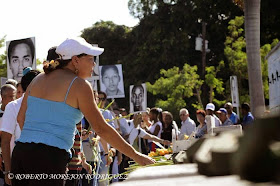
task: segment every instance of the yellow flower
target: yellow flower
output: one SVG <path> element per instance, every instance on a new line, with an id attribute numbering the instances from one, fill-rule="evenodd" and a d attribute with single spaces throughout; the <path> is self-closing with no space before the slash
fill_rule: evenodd
<path id="1" fill-rule="evenodd" d="M 59 64 L 59 62 L 57 61 L 51 60 L 49 64 L 50 64 L 52 68 L 56 68 Z"/>

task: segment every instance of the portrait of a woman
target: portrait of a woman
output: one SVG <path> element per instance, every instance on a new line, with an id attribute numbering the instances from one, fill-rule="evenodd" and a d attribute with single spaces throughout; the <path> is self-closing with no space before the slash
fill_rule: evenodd
<path id="1" fill-rule="evenodd" d="M 107 94 L 108 98 L 118 98 L 125 97 L 123 87 L 122 74 L 120 68 L 121 70 L 121 65 L 108 65 L 104 66 L 100 66 L 100 75 L 101 75 L 100 79 L 101 85 L 100 83 L 101 91 L 103 91 Z"/>

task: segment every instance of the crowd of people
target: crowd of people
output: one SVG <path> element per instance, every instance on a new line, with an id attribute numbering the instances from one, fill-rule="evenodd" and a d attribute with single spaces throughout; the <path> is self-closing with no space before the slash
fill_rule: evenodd
<path id="1" fill-rule="evenodd" d="M 171 145 L 173 131 L 177 140 L 183 140 L 191 136 L 199 139 L 209 132 L 205 118 L 209 115 L 215 119 L 215 127 L 241 124 L 244 129 L 251 125 L 254 118 L 251 113 L 249 104 L 245 103 L 241 105 L 243 118 L 241 123 L 231 104 L 227 103 L 216 111 L 214 103 L 209 103 L 204 110 L 196 110 L 196 120 L 191 119 L 189 112 L 186 108 L 182 108 L 178 113 L 173 113 L 154 107 L 138 114 L 131 115 L 123 108 L 119 108 L 108 100 L 105 92 L 92 90 L 91 86 L 85 79 L 91 76 L 95 63 L 95 56 L 101 55 L 104 49 L 92 46 L 82 39 L 67 39 L 58 46 L 49 49 L 47 59 L 44 63 L 44 72 L 33 70 L 29 67 L 23 70 L 23 76 L 20 81 L 9 80 L 1 88 L 1 96 L 2 100 L 0 112 L 0 129 L 2 154 L 0 167 L 3 184 L 8 185 L 82 185 L 107 185 L 111 182 L 121 181 L 124 177 L 86 177 L 74 179 L 11 179 L 8 174 L 78 174 L 107 175 L 117 175 L 123 173 L 132 159 L 141 165 L 145 165 L 154 163 L 153 159 L 146 155 L 151 151 L 155 151 L 158 147 L 154 142 L 160 143 L 167 148 Z M 179 128 L 173 118 L 174 114 L 179 114 L 181 121 Z"/>

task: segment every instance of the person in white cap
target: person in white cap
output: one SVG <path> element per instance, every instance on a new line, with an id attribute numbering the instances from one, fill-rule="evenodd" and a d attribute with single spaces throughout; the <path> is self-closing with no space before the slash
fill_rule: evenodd
<path id="1" fill-rule="evenodd" d="M 29 174 L 33 173 L 42 174 L 64 174 L 66 170 L 66 165 L 71 157 L 71 148 L 73 145 L 76 125 L 84 116 L 89 122 L 92 128 L 97 134 L 114 147 L 133 159 L 141 165 L 153 164 L 155 161 L 149 157 L 138 152 L 121 137 L 111 126 L 107 125 L 94 99 L 93 91 L 89 82 L 84 80 L 92 75 L 95 64 L 94 57 L 103 53 L 103 48 L 94 47 L 81 38 L 67 39 L 57 47 L 56 52 L 61 58 L 44 64 L 44 71 L 34 79 L 28 88 L 24 96 L 18 116 L 18 122 L 22 132 L 20 137 L 16 142 L 12 157 L 12 163 L 11 172 L 14 174 Z M 63 178 L 57 179 L 50 177 L 47 179 L 32 179 L 12 180 L 12 185 L 63 185 Z"/>
<path id="2" fill-rule="evenodd" d="M 218 127 L 222 124 L 219 118 L 214 114 L 215 110 L 215 105 L 212 103 L 208 103 L 206 106 L 206 115 L 210 115 L 214 117 L 215 119 L 215 127 Z"/>

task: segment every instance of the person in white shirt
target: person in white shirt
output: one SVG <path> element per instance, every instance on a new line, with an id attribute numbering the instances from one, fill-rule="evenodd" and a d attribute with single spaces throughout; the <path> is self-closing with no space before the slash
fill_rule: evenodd
<path id="1" fill-rule="evenodd" d="M 4 113 L 3 118 L 2 124 L 0 128 L 0 130 L 2 133 L 2 141 L 1 141 L 3 160 L 4 158 L 5 173 L 6 173 L 8 173 L 11 169 L 11 157 L 13 149 L 15 145 L 15 140 L 16 140 L 20 137 L 21 131 L 21 130 L 18 123 L 17 122 L 17 116 L 22 103 L 23 95 L 22 97 L 11 102 L 7 105 Z M 23 73 L 24 75 L 21 80 L 21 83 L 23 91 L 25 92 L 28 86 L 31 82 L 40 72 L 36 70 L 31 70 L 30 66 L 29 68 L 24 69 Z M 5 176 L 5 182 L 10 185 L 11 185 L 11 181 L 12 180 L 8 179 L 7 174 Z"/>
<path id="2" fill-rule="evenodd" d="M 141 122 L 142 118 L 142 115 L 140 114 L 136 114 L 133 120 L 125 120 L 130 124 L 128 124 L 130 129 L 129 130 L 128 142 L 132 145 L 137 137 L 147 139 L 153 141 L 157 141 L 155 142 L 162 143 L 164 145 L 170 145 L 170 141 L 162 139 L 154 135 L 150 134 L 140 127 Z M 137 148 L 136 150 L 138 150 Z M 140 149 L 139 150 L 140 152 Z"/>
<path id="3" fill-rule="evenodd" d="M 163 123 L 162 114 L 162 109 L 158 108 L 152 108 L 149 113 L 150 120 L 154 122 L 153 123 L 151 126 L 145 128 L 146 132 L 153 135 L 159 137 L 157 138 L 161 138 L 162 128 L 163 128 L 162 123 Z M 149 144 L 150 151 L 155 151 L 156 145 L 151 141 L 153 140 L 148 140 L 148 144 Z"/>
<path id="4" fill-rule="evenodd" d="M 189 117 L 189 113 L 187 109 L 186 108 L 182 108 L 179 113 L 180 118 L 182 122 L 180 123 L 182 124 L 181 129 L 179 135 L 179 140 L 183 140 L 184 139 L 184 135 L 188 135 L 189 136 L 194 132 L 196 131 L 196 125 L 194 121 Z"/>
<path id="5" fill-rule="evenodd" d="M 9 84 L 6 84 L 1 87 L 1 101 L 2 99 L 0 106 L 0 126 L 1 128 L 2 118 L 6 105 L 10 102 L 14 100 L 15 100 L 16 96 L 16 89 L 13 85 Z"/>
<path id="6" fill-rule="evenodd" d="M 206 106 L 206 115 L 209 115 L 214 117 L 215 119 L 215 127 L 217 127 L 221 126 L 222 123 L 218 117 L 214 114 L 215 110 L 215 105 L 212 103 L 208 103 Z"/>
<path id="7" fill-rule="evenodd" d="M 2 118 L 6 109 L 7 104 L 14 100 L 15 100 L 16 94 L 16 88 L 11 84 L 7 84 L 7 81 L 6 84 L 1 87 L 1 100 L 2 104 L 0 104 L 0 129 L 2 125 Z M 0 185 L 4 184 L 4 178 L 3 173 L 5 174 L 5 170 L 4 172 L 2 171 L 3 169 L 2 161 L 3 161 L 1 154 L 0 156 L 0 169 L 1 173 L 0 178 Z M 0 130 L 0 137 L 2 136 L 2 132 Z"/>

